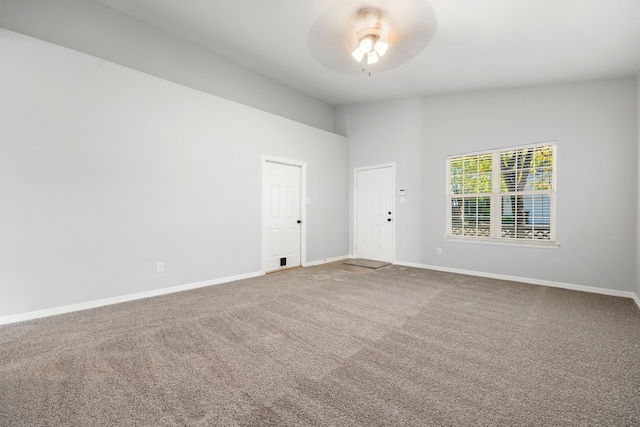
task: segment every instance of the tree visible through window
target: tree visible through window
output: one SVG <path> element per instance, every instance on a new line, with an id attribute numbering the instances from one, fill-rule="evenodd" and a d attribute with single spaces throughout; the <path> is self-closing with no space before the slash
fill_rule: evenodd
<path id="1" fill-rule="evenodd" d="M 452 156 L 447 159 L 447 190 L 448 194 L 447 237 L 466 237 L 488 239 L 522 239 L 542 241 L 555 241 L 555 177 L 554 172 L 555 144 L 542 145 L 493 151 L 459 156 Z"/>

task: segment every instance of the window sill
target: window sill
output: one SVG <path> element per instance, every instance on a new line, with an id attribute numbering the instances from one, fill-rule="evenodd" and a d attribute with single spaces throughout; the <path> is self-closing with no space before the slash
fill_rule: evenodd
<path id="1" fill-rule="evenodd" d="M 560 244 L 556 242 L 549 242 L 525 240 L 518 240 L 514 239 L 510 240 L 504 239 L 478 238 L 467 238 L 461 237 L 445 236 L 445 241 L 449 242 L 458 243 L 481 244 L 499 246 L 522 247 L 542 249 L 559 249 Z"/>

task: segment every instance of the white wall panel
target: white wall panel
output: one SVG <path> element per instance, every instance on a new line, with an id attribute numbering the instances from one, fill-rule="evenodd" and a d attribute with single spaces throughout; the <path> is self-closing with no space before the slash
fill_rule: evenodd
<path id="1" fill-rule="evenodd" d="M 85 54 L 5 30 L 0 30 L 0 198 L 0 317 L 255 272 L 261 269 L 261 171 L 263 154 L 308 162 L 308 194 L 312 201 L 307 210 L 307 255 L 309 262 L 347 254 L 348 148 L 346 138 L 145 74 Z M 165 262 L 165 273 L 156 273 L 156 262 Z"/>
<path id="2" fill-rule="evenodd" d="M 407 195 L 404 202 L 394 193 L 396 211 L 392 214 L 395 222 L 396 243 L 395 258 L 408 262 L 421 262 L 423 217 L 422 212 L 423 207 L 422 152 L 422 100 L 418 98 L 385 102 L 351 105 L 348 110 L 349 124 L 350 168 L 350 187 L 352 195 L 354 190 L 353 173 L 354 168 L 391 163 L 396 163 L 396 190 L 407 189 Z M 353 221 L 351 221 L 349 248 L 353 251 Z M 350 200 L 350 218 L 353 218 L 353 200 Z"/>
<path id="3" fill-rule="evenodd" d="M 397 203 L 396 236 L 396 259 L 401 262 L 557 282 L 622 291 L 637 291 L 638 157 L 638 91 L 636 78 L 621 79 L 439 96 L 421 99 L 354 105 L 349 108 L 350 168 L 397 161 L 398 189 L 407 188 L 406 204 Z M 557 234 L 560 247 L 555 250 L 445 242 L 445 160 L 447 155 L 464 153 L 552 140 L 557 142 L 558 187 L 557 192 Z M 437 248 L 442 248 L 442 255 L 437 255 Z"/>
<path id="4" fill-rule="evenodd" d="M 334 132 L 334 109 L 331 105 L 302 93 L 244 67 L 210 51 L 183 40 L 92 0 L 1 0 L 0 27 L 21 33 L 63 46 L 177 83 L 316 127 Z"/>
<path id="5" fill-rule="evenodd" d="M 636 92 L 635 79 L 614 80 L 483 92 L 429 98 L 424 100 L 424 160 L 425 182 L 429 183 L 424 194 L 434 206 L 443 206 L 445 193 L 445 155 L 547 141 L 557 141 L 557 237 L 560 247 L 554 250 L 444 242 L 444 208 L 425 210 L 424 263 L 475 271 L 487 272 L 625 291 L 633 291 L 635 279 L 636 225 L 635 209 L 626 209 L 637 202 L 637 182 L 627 177 L 637 175 Z M 443 255 L 436 256 L 436 246 L 443 246 Z"/>
<path id="6" fill-rule="evenodd" d="M 638 154 L 637 162 L 638 172 L 638 189 L 636 193 L 637 201 L 637 216 L 638 214 L 637 222 L 638 232 L 637 237 L 636 260 L 635 260 L 637 272 L 636 287 L 635 293 L 637 297 L 636 301 L 640 301 L 640 74 L 638 74 L 636 81 L 637 95 L 636 110 L 637 114 L 636 129 L 638 140 L 637 150 Z"/>

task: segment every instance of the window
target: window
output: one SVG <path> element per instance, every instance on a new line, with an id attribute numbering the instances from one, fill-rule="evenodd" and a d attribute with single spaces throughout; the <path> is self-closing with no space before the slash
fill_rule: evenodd
<path id="1" fill-rule="evenodd" d="M 510 242 L 555 243 L 555 144 L 540 145 L 511 148 L 458 156 L 447 157 L 447 237 L 489 241 Z"/>

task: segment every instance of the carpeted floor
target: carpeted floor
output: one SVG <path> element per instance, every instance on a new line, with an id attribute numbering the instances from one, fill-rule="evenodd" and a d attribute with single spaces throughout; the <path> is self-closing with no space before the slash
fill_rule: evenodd
<path id="1" fill-rule="evenodd" d="M 176 425 L 267 426 L 640 426 L 640 310 L 628 299 L 396 266 L 369 269 L 337 263 L 295 270 L 207 288 L 0 327 L 0 426 L 85 426 L 102 425 L 171 426 Z"/>

